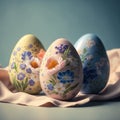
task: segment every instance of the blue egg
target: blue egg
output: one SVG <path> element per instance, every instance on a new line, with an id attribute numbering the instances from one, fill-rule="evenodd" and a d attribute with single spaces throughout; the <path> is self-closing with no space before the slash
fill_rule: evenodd
<path id="1" fill-rule="evenodd" d="M 84 35 L 78 39 L 74 46 L 76 49 L 81 59 L 83 67 L 84 80 L 83 81 L 83 86 L 81 90 L 83 93 L 92 94 L 96 94 L 103 90 L 103 89 L 106 85 L 108 81 L 109 77 L 110 66 L 107 54 L 104 46 L 102 42 L 99 37 L 94 34 L 89 33 Z"/>

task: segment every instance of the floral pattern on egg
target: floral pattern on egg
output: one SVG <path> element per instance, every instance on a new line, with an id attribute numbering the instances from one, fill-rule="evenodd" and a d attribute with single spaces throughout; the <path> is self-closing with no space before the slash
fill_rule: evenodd
<path id="1" fill-rule="evenodd" d="M 78 64 L 79 66 L 79 59 L 78 59 L 75 57 L 74 57 L 70 47 L 68 44 L 64 44 L 64 43 L 53 47 L 53 46 L 50 48 L 54 47 L 52 48 L 55 50 L 49 50 L 45 56 L 45 59 L 43 61 L 42 66 L 45 66 L 44 71 L 42 68 L 40 72 L 42 77 L 48 76 L 47 77 L 47 81 L 45 78 L 42 82 L 43 86 L 43 88 L 48 95 L 51 96 L 54 94 L 60 97 L 52 97 L 54 98 L 63 99 L 67 99 L 68 95 L 67 94 L 73 90 L 74 90 L 80 86 L 79 82 L 80 81 L 76 80 L 76 76 L 78 76 L 75 71 L 74 69 L 79 69 Z M 78 79 L 80 76 L 79 74 L 79 76 Z M 82 79 L 82 74 L 81 77 Z"/>
<path id="2" fill-rule="evenodd" d="M 32 94 L 36 94 L 40 92 L 41 90 L 41 88 L 39 80 L 39 69 L 41 62 L 39 58 L 37 56 L 38 51 L 40 51 L 40 44 L 37 40 L 33 40 L 31 39 L 28 43 L 26 38 L 19 40 L 15 47 L 11 55 L 11 57 L 9 65 L 9 71 L 10 79 L 12 83 L 17 90 L 22 92 L 26 92 Z M 26 40 L 27 44 L 22 44 L 20 43 L 25 42 Z"/>
<path id="3" fill-rule="evenodd" d="M 82 62 L 83 68 L 84 77 L 83 84 L 82 92 L 85 93 L 98 93 L 104 88 L 107 83 L 109 75 L 109 61 L 104 47 L 101 41 L 96 35 L 92 34 L 87 34 L 80 38 L 77 42 L 76 41 L 75 47 L 77 50 L 80 56 Z"/>
<path id="4" fill-rule="evenodd" d="M 105 58 L 104 57 L 99 59 L 99 62 L 96 62 L 93 67 L 93 64 L 92 64 L 94 60 L 93 61 L 94 57 L 98 58 L 97 57 L 97 54 L 100 55 L 100 50 L 99 53 L 96 53 L 96 56 L 92 55 L 94 54 L 90 54 L 88 51 L 88 48 L 94 47 L 95 43 L 95 41 L 90 40 L 88 42 L 93 44 L 88 44 L 86 48 L 84 48 L 84 51 L 80 56 L 83 64 L 89 61 L 89 64 L 86 64 L 86 66 L 83 70 L 85 74 L 84 79 L 85 79 L 84 83 L 88 82 L 90 80 L 88 79 L 93 79 L 97 77 L 98 75 L 102 75 L 102 69 L 103 71 L 105 64 L 106 66 L 107 59 Z"/>
<path id="5" fill-rule="evenodd" d="M 24 51 L 21 55 L 21 60 L 22 60 L 20 64 L 17 64 L 15 63 L 20 61 L 16 61 L 16 58 L 15 61 L 13 61 L 11 65 L 11 69 L 14 70 L 14 74 L 16 74 L 15 79 L 14 77 L 13 83 L 15 87 L 16 88 L 20 91 L 25 91 L 25 89 L 29 86 L 27 85 L 32 86 L 35 84 L 35 80 L 38 80 L 39 82 L 39 78 L 38 76 L 39 72 L 39 68 L 38 68 L 36 68 L 32 67 L 31 62 L 35 59 L 36 62 L 37 60 L 38 67 L 39 67 L 39 63 L 38 58 L 33 57 L 30 51 Z M 28 89 L 31 91 L 32 89 L 33 88 Z"/>

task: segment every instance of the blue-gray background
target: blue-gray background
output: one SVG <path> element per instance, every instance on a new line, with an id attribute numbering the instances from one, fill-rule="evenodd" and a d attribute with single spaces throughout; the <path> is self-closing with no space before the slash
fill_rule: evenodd
<path id="1" fill-rule="evenodd" d="M 107 50 L 110 49 L 116 48 L 120 48 L 120 0 L 0 0 L 0 62 L 3 66 L 7 66 L 9 61 L 10 55 L 17 41 L 24 35 L 29 33 L 33 34 L 38 37 L 45 47 L 47 49 L 52 42 L 56 39 L 62 37 L 67 38 L 73 44 L 74 44 L 76 40 L 84 34 L 89 33 L 94 33 L 98 35 L 102 40 Z"/>

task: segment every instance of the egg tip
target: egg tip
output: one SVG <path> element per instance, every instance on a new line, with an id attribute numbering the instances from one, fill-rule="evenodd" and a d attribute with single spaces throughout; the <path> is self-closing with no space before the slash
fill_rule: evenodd
<path id="1" fill-rule="evenodd" d="M 35 35 L 31 34 L 27 34 L 25 35 L 21 38 L 28 39 L 38 39 Z"/>
<path id="2" fill-rule="evenodd" d="M 56 39 L 53 43 L 56 43 L 61 44 L 62 43 L 72 45 L 72 44 L 68 39 L 64 38 L 60 38 Z"/>

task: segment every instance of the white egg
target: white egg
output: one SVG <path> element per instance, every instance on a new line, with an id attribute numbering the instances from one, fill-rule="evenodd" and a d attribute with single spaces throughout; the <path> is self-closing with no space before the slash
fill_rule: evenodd
<path id="1" fill-rule="evenodd" d="M 82 65 L 81 61 L 77 52 L 71 43 L 67 40 L 63 38 L 62 38 L 55 40 L 50 46 L 46 52 L 45 56 L 44 56 L 40 69 L 40 78 L 41 86 L 44 92 L 49 96 L 56 99 L 63 100 L 68 100 L 74 98 L 80 90 L 82 84 L 83 76 Z"/>

